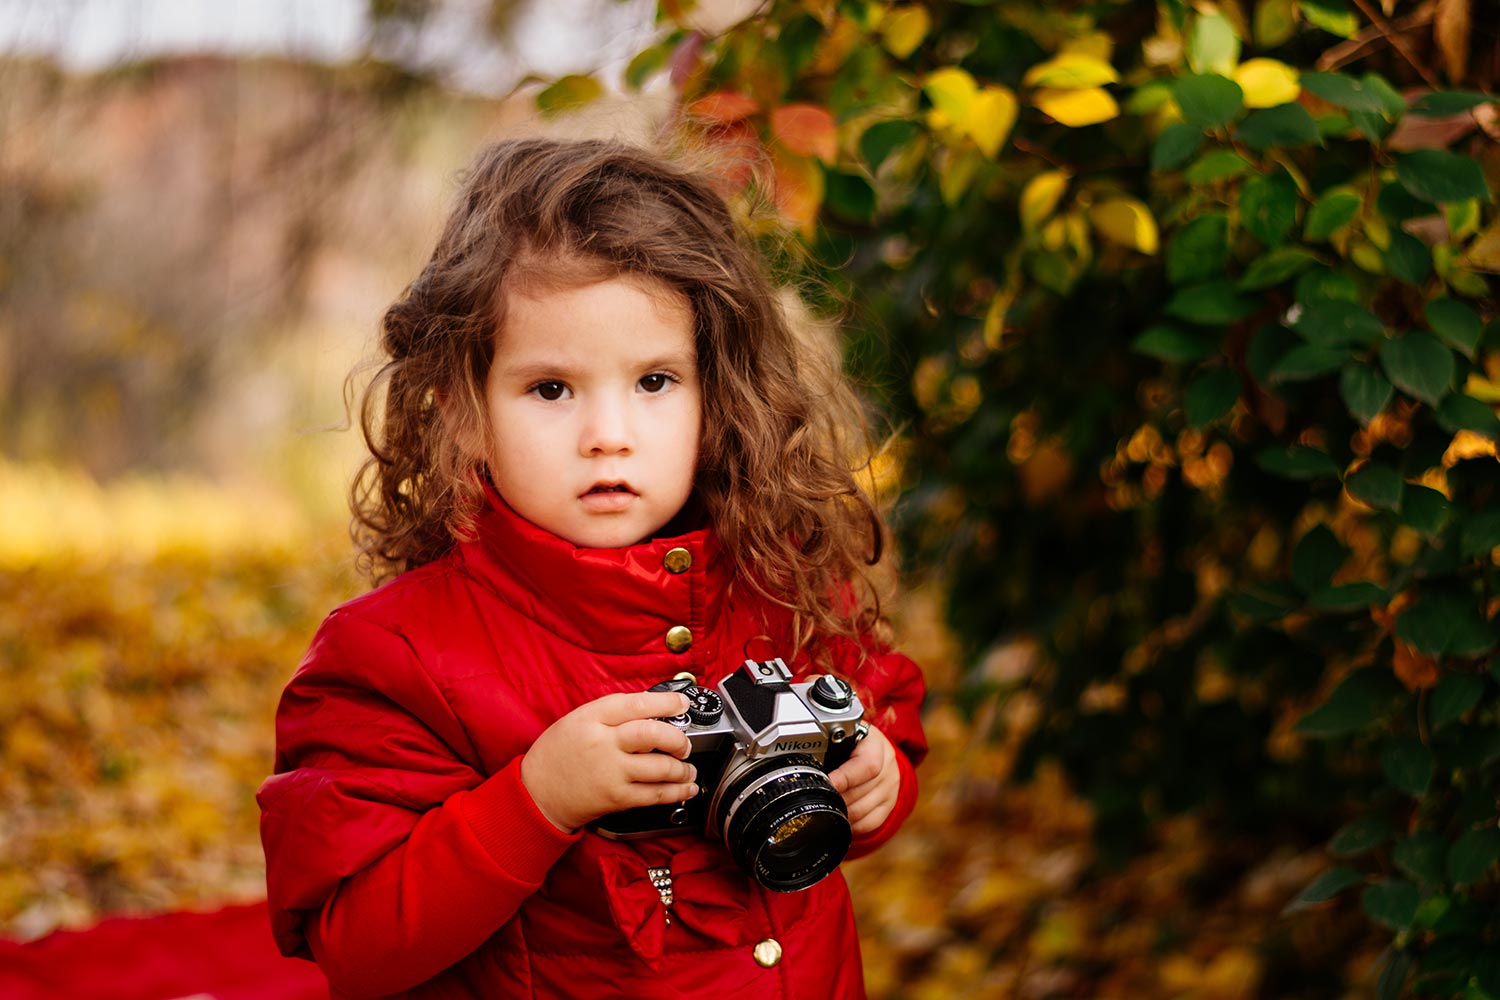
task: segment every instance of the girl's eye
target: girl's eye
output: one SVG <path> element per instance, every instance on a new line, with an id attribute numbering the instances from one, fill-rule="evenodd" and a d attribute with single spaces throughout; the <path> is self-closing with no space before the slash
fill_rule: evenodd
<path id="1" fill-rule="evenodd" d="M 668 384 L 677 380 L 667 373 L 659 372 L 650 374 L 641 378 L 639 384 L 647 393 L 658 393 L 663 391 Z"/>
<path id="2" fill-rule="evenodd" d="M 563 383 L 556 381 L 544 381 L 533 386 L 530 391 L 546 401 L 556 401 L 562 398 L 567 392 L 567 388 Z"/>

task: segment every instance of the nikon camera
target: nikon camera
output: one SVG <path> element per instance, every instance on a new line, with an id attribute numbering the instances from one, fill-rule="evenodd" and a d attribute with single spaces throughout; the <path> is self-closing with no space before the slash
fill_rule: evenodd
<path id="1" fill-rule="evenodd" d="M 664 720 L 686 732 L 693 748 L 688 759 L 697 769 L 700 794 L 687 802 L 629 809 L 602 817 L 590 828 L 611 839 L 629 839 L 695 829 L 722 841 L 738 864 L 769 890 L 788 892 L 809 888 L 832 872 L 843 860 L 853 840 L 845 803 L 826 775 L 847 761 L 868 730 L 861 704 L 848 683 L 829 674 L 794 685 L 789 667 L 779 658 L 760 662 L 749 660 L 712 690 L 700 687 L 687 675 L 655 685 L 649 690 L 681 692 L 691 700 L 688 713 Z"/>

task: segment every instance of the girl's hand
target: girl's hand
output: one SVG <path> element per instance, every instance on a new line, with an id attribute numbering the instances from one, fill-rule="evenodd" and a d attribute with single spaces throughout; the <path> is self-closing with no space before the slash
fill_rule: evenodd
<path id="1" fill-rule="evenodd" d="M 538 737 L 521 761 L 521 780 L 542 813 L 561 830 L 572 831 L 595 819 L 623 809 L 682 801 L 697 795 L 696 769 L 683 761 L 692 749 L 686 734 L 660 719 L 687 711 L 688 698 L 673 692 L 611 694 L 582 706 L 557 720 Z"/>
<path id="2" fill-rule="evenodd" d="M 890 815 L 897 801 L 900 782 L 900 775 L 893 746 L 880 730 L 872 725 L 867 735 L 858 745 L 848 761 L 830 774 L 830 784 L 844 797 L 852 830 L 856 837 L 877 831 Z"/>

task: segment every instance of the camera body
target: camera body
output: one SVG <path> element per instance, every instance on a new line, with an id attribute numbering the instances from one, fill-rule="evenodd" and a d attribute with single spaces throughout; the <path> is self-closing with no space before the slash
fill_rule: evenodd
<path id="1" fill-rule="evenodd" d="M 691 699 L 688 713 L 663 720 L 685 731 L 692 747 L 688 761 L 697 768 L 700 794 L 687 802 L 635 808 L 607 815 L 590 825 L 595 832 L 613 839 L 629 839 L 694 830 L 722 840 L 738 862 L 767 887 L 785 892 L 809 887 L 837 867 L 852 840 L 843 800 L 827 781 L 827 774 L 847 761 L 868 731 L 859 699 L 846 681 L 828 674 L 796 684 L 786 663 L 779 658 L 765 661 L 748 660 L 714 689 L 699 687 L 689 675 L 654 685 L 650 691 L 679 691 Z"/>

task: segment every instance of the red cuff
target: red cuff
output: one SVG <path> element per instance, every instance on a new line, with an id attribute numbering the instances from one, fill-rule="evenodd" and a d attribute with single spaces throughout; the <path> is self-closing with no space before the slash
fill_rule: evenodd
<path id="1" fill-rule="evenodd" d="M 915 768 L 901 748 L 895 747 L 895 753 L 900 779 L 897 801 L 885 822 L 877 829 L 867 834 L 855 837 L 845 860 L 853 860 L 872 853 L 891 839 L 914 809 L 918 792 Z"/>
<path id="2" fill-rule="evenodd" d="M 582 836 L 582 831 L 568 833 L 560 830 L 539 810 L 520 778 L 521 757 L 516 758 L 473 790 L 463 794 L 459 809 L 475 836 L 498 866 L 519 881 L 540 884 L 557 859 Z"/>

